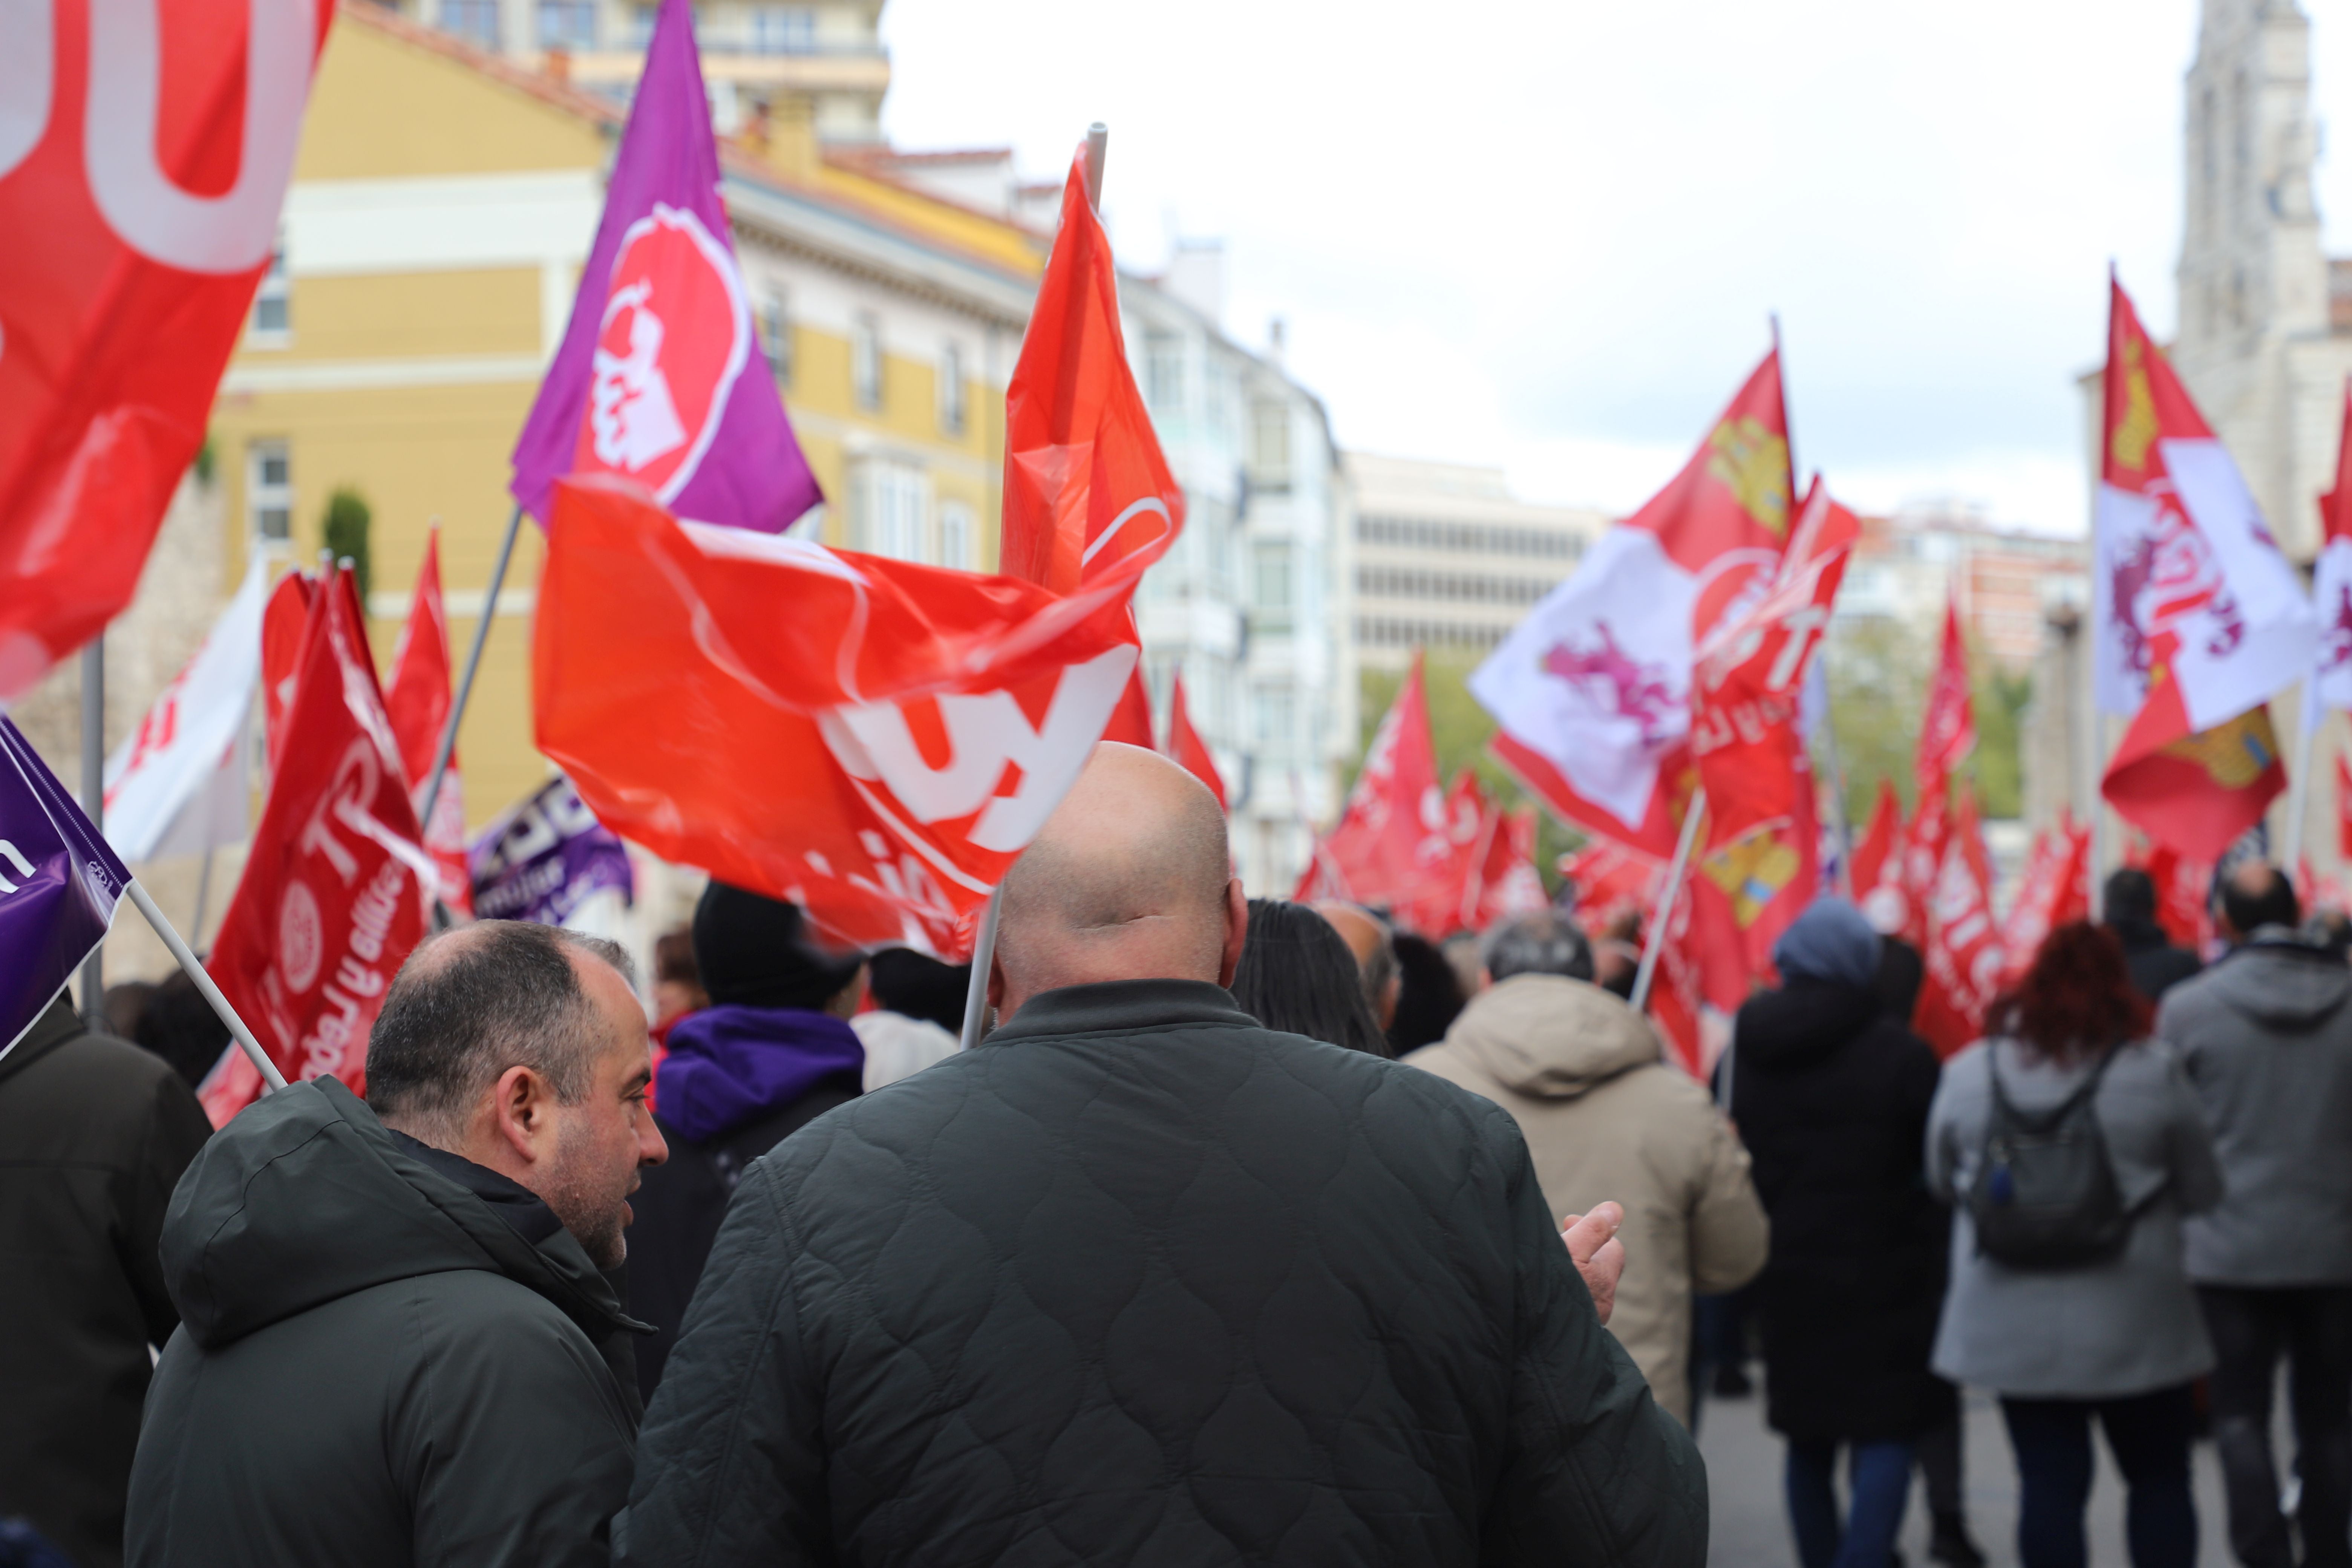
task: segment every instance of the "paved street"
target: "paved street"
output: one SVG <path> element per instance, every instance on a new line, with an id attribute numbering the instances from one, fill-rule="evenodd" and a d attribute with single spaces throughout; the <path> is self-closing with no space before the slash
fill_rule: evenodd
<path id="1" fill-rule="evenodd" d="M 1739 1401 L 1707 1400 L 1701 1420 L 1700 1447 L 1708 1465 L 1713 1507 L 1710 1568 L 1796 1568 L 1781 1499 L 1781 1442 L 1762 1423 L 1763 1404 L 1760 1395 Z M 1997 1403 L 1973 1393 L 1967 1398 L 1965 1479 L 1971 1531 L 1995 1568 L 2015 1568 L 2015 1473 Z M 2101 1442 L 2090 1517 L 2091 1568 L 2124 1568 L 2121 1482 Z M 2218 1467 L 2210 1443 L 2199 1443 L 2193 1454 L 2202 1568 L 2226 1568 L 2230 1563 Z M 1924 1493 L 1916 1484 L 1901 1539 L 1907 1568 L 1925 1566 L 1928 1523 Z"/>

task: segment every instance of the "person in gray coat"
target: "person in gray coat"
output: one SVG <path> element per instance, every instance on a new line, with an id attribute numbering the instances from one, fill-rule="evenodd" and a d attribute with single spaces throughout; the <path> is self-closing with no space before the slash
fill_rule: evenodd
<path id="1" fill-rule="evenodd" d="M 2287 1357 L 2301 1487 L 2297 1519 L 2306 1568 L 2352 1568 L 2352 968 L 2294 934 L 2301 913 L 2293 889 L 2276 868 L 2257 861 L 2240 866 L 2222 885 L 2219 925 L 2235 950 L 2214 968 L 2170 991 L 2159 1014 L 2158 1033 L 2177 1049 L 2212 1131 L 2227 1189 L 2220 1205 L 2186 1226 L 2187 1263 L 2219 1358 L 2212 1384 L 2212 1431 L 2223 1466 L 2232 1551 L 2246 1568 L 2292 1568 L 2294 1559 L 2269 1439 L 2273 1383 L 2282 1354 Z"/>
<path id="2" fill-rule="evenodd" d="M 2189 1487 L 2190 1383 L 2215 1364 L 2183 1260 L 2182 1215 L 2210 1210 L 2221 1195 L 2221 1177 L 2200 1111 L 2173 1047 L 2148 1036 L 2147 1007 L 2133 986 L 2122 946 L 2112 931 L 2077 921 L 2052 932 L 2016 990 L 1994 1005 L 1986 1038 L 1947 1062 L 1927 1121 L 1926 1169 L 1931 1189 L 1955 1207 L 1950 1278 L 1931 1364 L 1946 1379 L 2000 1394 L 2021 1476 L 2020 1555 L 2025 1568 L 2066 1568 L 2084 1563 L 2084 1519 L 2092 1477 L 2091 1421 L 2097 1417 L 2129 1488 L 2126 1539 L 2134 1568 L 2189 1568 L 2198 1536 Z M 2028 1114 L 2058 1107 L 2098 1070 L 2092 1102 L 2130 1225 L 2119 1253 L 2097 1262 L 2032 1269 L 2007 1266 L 1980 1251 L 1967 1201 L 1984 1157 L 1997 1072 L 2009 1102 Z"/>

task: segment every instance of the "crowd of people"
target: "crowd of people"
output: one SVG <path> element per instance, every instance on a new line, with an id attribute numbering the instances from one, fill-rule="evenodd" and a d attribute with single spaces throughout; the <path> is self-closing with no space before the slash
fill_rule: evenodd
<path id="1" fill-rule="evenodd" d="M 1005 879 L 982 1044 L 958 1048 L 970 972 L 908 951 L 837 951 L 789 903 L 714 881 L 640 988 L 621 947 L 556 927 L 481 921 L 429 939 L 398 973 L 370 1036 L 364 1098 L 330 1077 L 274 1092 L 214 1132 L 190 1089 L 224 1043 L 166 987 L 116 994 L 88 1022 L 61 999 L 0 1065 L 1 1560 L 78 1564 L 1312 1562 L 1583 1563 L 1696 1568 L 1707 1558 L 1707 1479 L 1691 1433 L 1760 1350 L 1766 1423 L 1784 1438 L 1788 1525 L 1803 1568 L 1884 1568 L 1921 1474 L 1940 1563 L 1979 1568 L 1961 1489 L 1962 1386 L 1996 1394 L 2015 1457 L 2025 1568 L 2084 1564 L 2095 1425 L 2124 1473 L 2134 1568 L 2192 1563 L 2191 1441 L 2209 1431 L 2221 1461 L 2233 1553 L 2246 1568 L 2352 1567 L 2352 968 L 2273 867 L 2240 865 L 2216 889 L 2225 957 L 2209 968 L 2163 937 L 2147 876 L 2123 870 L 2104 887 L 2105 922 L 2053 931 L 1971 1047 L 1944 1062 L 1910 1029 L 1919 958 L 1839 898 L 1818 900 L 1775 946 L 1780 984 L 1743 1005 L 1709 1084 L 1685 1072 L 1628 999 L 1637 932 L 1589 933 L 1559 910 L 1433 944 L 1359 907 L 1243 900 L 1213 797 L 1152 752 L 1106 744 Z M 2270 1441 L 2273 1386 L 2285 1362 L 2295 1438 L 2291 1506 Z"/>

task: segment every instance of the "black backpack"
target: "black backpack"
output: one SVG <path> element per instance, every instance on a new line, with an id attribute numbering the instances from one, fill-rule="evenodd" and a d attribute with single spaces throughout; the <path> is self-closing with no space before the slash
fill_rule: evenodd
<path id="1" fill-rule="evenodd" d="M 2095 1105 L 2095 1094 L 2116 1047 L 2105 1052 L 2083 1085 L 2058 1105 L 2042 1112 L 2025 1112 L 2012 1104 L 2000 1080 L 1995 1045 L 1985 1047 L 1993 1098 L 1979 1167 L 1966 1199 L 1980 1254 L 2015 1268 L 2062 1269 L 2103 1262 L 2121 1253 L 2128 1238 L 2133 1216 L 2122 1198 Z"/>

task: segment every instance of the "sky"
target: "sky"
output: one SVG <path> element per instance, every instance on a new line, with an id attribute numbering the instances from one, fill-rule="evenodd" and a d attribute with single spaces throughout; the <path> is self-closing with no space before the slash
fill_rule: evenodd
<path id="1" fill-rule="evenodd" d="M 1155 272 L 1177 237 L 1225 242 L 1231 335 L 1263 346 L 1272 317 L 1287 322 L 1287 366 L 1323 399 L 1343 447 L 1502 468 L 1528 499 L 1629 510 L 1676 470 L 1780 325 L 1798 463 L 1865 511 L 1952 498 L 2011 525 L 2079 533 L 2088 510 L 2079 375 L 2103 357 L 2110 260 L 2154 331 L 2169 335 L 2180 218 L 2180 82 L 2196 47 L 2197 0 L 1981 0 L 1962 7 L 1902 0 L 1495 0 L 1458 7 L 1372 0 L 888 0 L 882 25 L 895 71 L 884 124 L 898 147 L 1012 145 L 1025 177 L 1058 178 L 1090 121 L 1111 128 L 1104 214 L 1124 265 Z M 2352 215 L 2352 162 L 2326 156 L 2329 105 L 2352 100 L 2352 0 L 2310 0 L 2321 211 Z"/>

